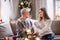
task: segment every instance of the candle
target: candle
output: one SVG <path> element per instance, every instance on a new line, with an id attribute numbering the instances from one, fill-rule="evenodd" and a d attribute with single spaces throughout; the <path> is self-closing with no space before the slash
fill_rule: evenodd
<path id="1" fill-rule="evenodd" d="M 25 38 L 25 40 L 30 40 L 27 38 Z"/>
<path id="2" fill-rule="evenodd" d="M 7 37 L 5 37 L 4 40 L 9 40 L 9 38 Z"/>
<path id="3" fill-rule="evenodd" d="M 38 37 L 36 37 L 36 40 L 40 40 L 40 38 Z"/>

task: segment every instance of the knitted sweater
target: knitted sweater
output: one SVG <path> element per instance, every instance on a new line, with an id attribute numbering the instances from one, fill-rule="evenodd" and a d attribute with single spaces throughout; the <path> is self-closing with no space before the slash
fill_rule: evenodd
<path id="1" fill-rule="evenodd" d="M 36 31 L 34 32 L 39 32 L 39 35 L 42 36 L 46 35 L 47 34 L 53 34 L 51 27 L 52 21 L 50 20 L 46 20 L 44 23 L 40 21 L 39 22 L 35 22 L 34 24 L 35 26 L 34 30 Z"/>

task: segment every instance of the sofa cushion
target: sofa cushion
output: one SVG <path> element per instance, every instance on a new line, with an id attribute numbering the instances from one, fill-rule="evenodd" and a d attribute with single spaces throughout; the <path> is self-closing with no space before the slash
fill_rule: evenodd
<path id="1" fill-rule="evenodd" d="M 3 37 L 8 36 L 13 35 L 9 22 L 5 22 L 1 24 L 0 25 L 0 38 L 5 38 Z"/>
<path id="2" fill-rule="evenodd" d="M 10 21 L 11 28 L 14 35 L 16 35 L 16 22 L 14 21 Z"/>
<path id="3" fill-rule="evenodd" d="M 57 35 L 60 35 L 60 21 L 53 21 L 52 24 L 52 28 L 53 32 Z"/>

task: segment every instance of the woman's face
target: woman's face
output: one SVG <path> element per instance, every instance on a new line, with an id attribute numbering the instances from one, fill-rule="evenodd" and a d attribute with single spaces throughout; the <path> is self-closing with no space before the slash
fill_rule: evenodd
<path id="1" fill-rule="evenodd" d="M 39 10 L 39 15 L 40 17 L 44 17 L 44 14 L 42 10 Z"/>

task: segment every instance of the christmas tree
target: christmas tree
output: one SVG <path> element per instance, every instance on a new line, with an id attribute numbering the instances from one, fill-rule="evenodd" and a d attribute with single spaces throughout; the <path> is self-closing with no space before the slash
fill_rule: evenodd
<path id="1" fill-rule="evenodd" d="M 19 0 L 19 4 L 18 9 L 19 16 L 21 16 L 20 12 L 21 14 L 21 9 L 25 8 L 29 8 L 27 9 L 30 10 L 30 14 L 31 16 L 31 13 L 32 9 L 31 11 L 32 8 L 30 0 Z M 30 18 L 31 18 L 32 17 L 30 17 Z"/>
<path id="2" fill-rule="evenodd" d="M 22 0 L 20 4 L 19 5 L 20 9 L 25 8 L 30 8 L 31 10 L 31 4 L 30 0 Z"/>

